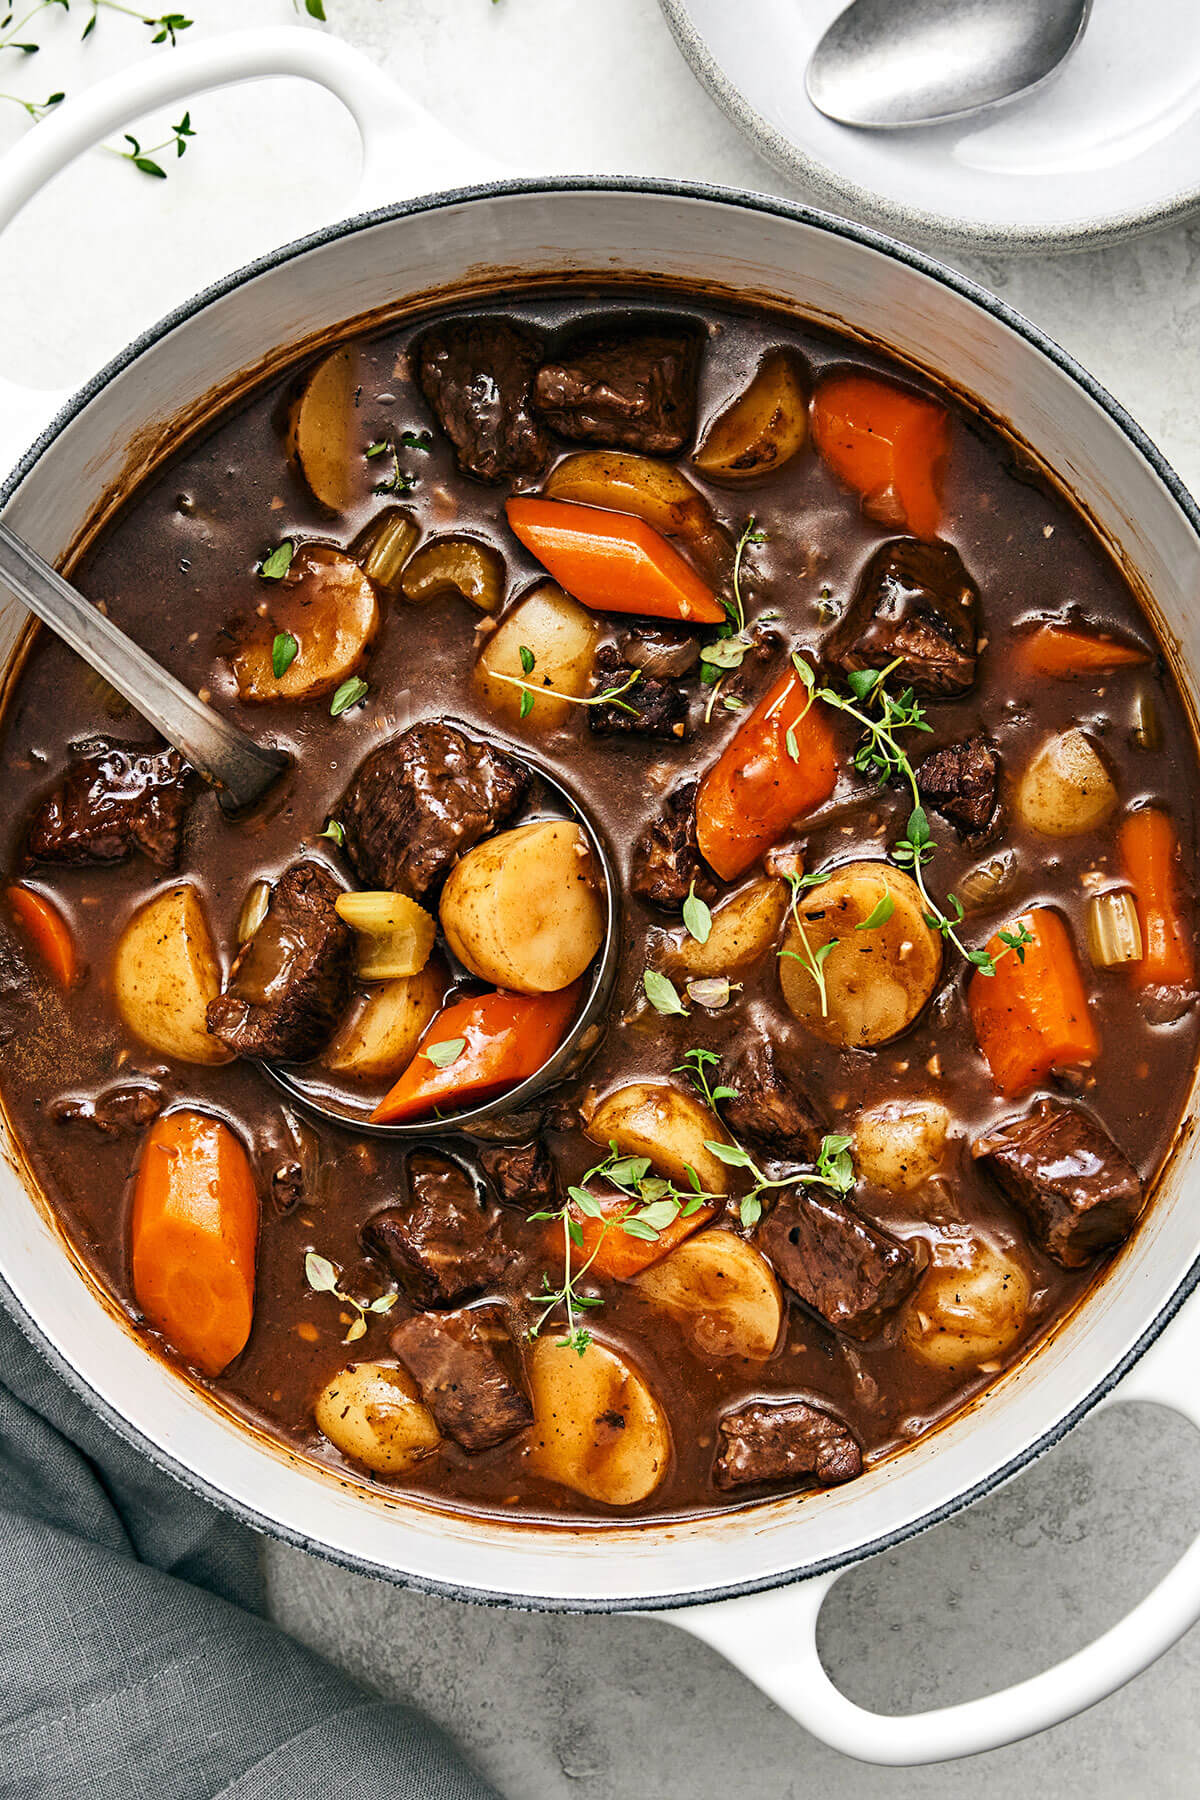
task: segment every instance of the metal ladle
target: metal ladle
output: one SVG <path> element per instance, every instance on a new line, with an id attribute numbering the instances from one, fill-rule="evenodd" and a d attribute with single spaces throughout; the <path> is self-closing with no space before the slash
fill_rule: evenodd
<path id="1" fill-rule="evenodd" d="M 216 792 L 223 810 L 233 815 L 256 803 L 290 763 L 290 758 L 280 750 L 259 744 L 221 717 L 151 657 L 16 534 L 0 522 L 0 578 L 29 610 L 70 646 L 164 737 Z"/>
<path id="2" fill-rule="evenodd" d="M 283 751 L 259 744 L 221 717 L 151 657 L 17 535 L 0 522 L 0 578 L 35 615 L 69 645 L 166 739 L 215 791 L 226 813 L 237 814 L 262 797 L 291 761 Z M 616 975 L 620 940 L 619 886 L 609 850 L 593 821 L 557 778 L 507 743 L 497 746 L 529 769 L 555 797 L 563 815 L 579 820 L 604 881 L 605 938 L 591 966 L 590 989 L 566 1038 L 539 1071 L 495 1099 L 453 1115 L 393 1123 L 373 1123 L 365 1113 L 336 1101 L 289 1068 L 260 1062 L 261 1070 L 299 1105 L 326 1122 L 383 1138 L 421 1138 L 478 1134 L 487 1136 L 503 1115 L 516 1114 L 582 1063 L 597 1041 Z"/>

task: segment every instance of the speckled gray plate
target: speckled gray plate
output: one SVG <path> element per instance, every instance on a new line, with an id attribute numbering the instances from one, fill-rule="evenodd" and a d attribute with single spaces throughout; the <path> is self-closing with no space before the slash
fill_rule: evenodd
<path id="1" fill-rule="evenodd" d="M 761 152 L 821 201 L 910 238 L 1011 252 L 1093 247 L 1176 220 L 1200 207 L 1200 32 L 1193 0 L 1096 0 L 1086 36 L 1056 76 L 1033 94 L 965 120 L 902 132 L 868 132 L 835 125 L 811 106 L 803 78 L 812 49 L 845 0 L 659 0 L 675 37 L 700 80 Z"/>

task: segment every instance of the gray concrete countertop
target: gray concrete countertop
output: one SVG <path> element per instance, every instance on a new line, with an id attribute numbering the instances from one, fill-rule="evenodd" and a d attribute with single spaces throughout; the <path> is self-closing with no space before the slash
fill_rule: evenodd
<path id="1" fill-rule="evenodd" d="M 551 1617 L 458 1605 L 377 1584 L 275 1546 L 268 1553 L 274 1609 L 279 1620 L 366 1681 L 427 1708 L 510 1800 L 741 1800 L 789 1800 L 832 1790 L 861 1800 L 1015 1800 L 1030 1793 L 1108 1800 L 1200 1792 L 1200 1633 L 1194 1632 L 1137 1682 L 1075 1722 L 1003 1752 L 939 1768 L 889 1772 L 858 1765 L 814 1742 L 716 1655 L 666 1624 L 633 1618 Z M 1085 1426 L 1017 1482 L 955 1520 L 849 1574 L 830 1596 L 821 1621 L 822 1650 L 832 1676 L 858 1702 L 897 1712 L 971 1697 L 1036 1672 L 1109 1626 L 1175 1561 L 1199 1523 L 1200 1443 L 1180 1421 L 1154 1410 L 1127 1408 Z M 464 140 L 530 171 L 641 173 L 726 183 L 803 198 L 755 154 L 700 89 L 678 54 L 653 0 L 496 0 L 326 0 L 332 27 L 370 54 Z M 1155 437 L 1189 484 L 1200 485 L 1200 222 L 1097 253 L 1052 259 L 947 258 L 1033 318 L 1092 369 Z"/>

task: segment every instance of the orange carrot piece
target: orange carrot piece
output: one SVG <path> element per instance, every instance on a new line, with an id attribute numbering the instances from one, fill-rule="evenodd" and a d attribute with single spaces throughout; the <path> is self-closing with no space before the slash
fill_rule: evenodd
<path id="1" fill-rule="evenodd" d="M 577 1271 L 596 1252 L 588 1272 L 602 1278 L 614 1280 L 631 1280 L 676 1247 L 715 1216 L 715 1207 L 704 1205 L 685 1217 L 681 1211 L 653 1240 L 633 1236 L 622 1229 L 619 1220 L 625 1214 L 638 1209 L 639 1202 L 614 1194 L 610 1196 L 595 1196 L 604 1216 L 599 1218 L 581 1213 L 573 1203 L 569 1209 L 570 1215 L 582 1231 L 581 1243 L 572 1245 L 572 1262 Z M 563 1255 L 563 1225 L 556 1219 L 547 1229 L 547 1244 L 551 1254 Z"/>
<path id="2" fill-rule="evenodd" d="M 788 668 L 742 725 L 701 783 L 697 796 L 697 841 L 703 857 L 722 879 L 731 880 L 745 871 L 782 835 L 791 823 L 827 799 L 836 783 L 836 749 L 827 709 L 811 695 L 793 666 Z"/>
<path id="3" fill-rule="evenodd" d="M 1122 861 L 1133 892 L 1142 934 L 1143 954 L 1140 962 L 1129 966 L 1135 985 L 1190 985 L 1194 978 L 1194 958 L 1192 938 L 1180 899 L 1178 839 L 1169 816 L 1159 808 L 1145 807 L 1130 814 L 1119 828 L 1118 841 Z"/>
<path id="4" fill-rule="evenodd" d="M 882 378 L 852 373 L 833 373 L 819 382 L 813 401 L 813 439 L 819 453 L 836 476 L 862 496 L 868 515 L 893 527 L 904 526 L 920 539 L 936 537 L 941 519 L 941 489 L 948 446 L 949 417 L 941 405 Z"/>
<path id="5" fill-rule="evenodd" d="M 1084 630 L 1046 624 L 1019 638 L 1017 646 L 1019 661 L 1031 673 L 1063 679 L 1082 674 L 1102 674 L 1126 666 L 1143 664 L 1151 660 L 1150 653 L 1140 646 Z"/>
<path id="6" fill-rule="evenodd" d="M 242 1351 L 249 1336 L 253 1315 L 259 1201 L 251 1163 L 239 1138 L 221 1121 L 204 1113 L 182 1110 L 159 1116 L 147 1135 L 137 1170 L 131 1222 L 132 1273 L 135 1296 L 147 1319 L 187 1360 L 208 1376 L 216 1376 Z"/>
<path id="7" fill-rule="evenodd" d="M 388 1122 L 416 1117 L 439 1108 L 457 1110 L 466 1104 L 480 1102 L 536 1073 L 559 1046 L 576 1011 L 582 983 L 576 982 L 564 990 L 532 997 L 496 991 L 455 1001 L 431 1022 L 412 1061 L 371 1115 L 373 1121 Z M 426 1054 L 439 1045 L 454 1045 L 461 1041 L 462 1049 L 442 1068 Z"/>
<path id="8" fill-rule="evenodd" d="M 69 926 L 56 906 L 43 895 L 25 885 L 12 885 L 6 892 L 11 911 L 60 985 L 67 989 L 74 984 L 78 971 L 74 940 Z"/>
<path id="9" fill-rule="evenodd" d="M 563 589 L 584 605 L 594 609 L 711 624 L 724 623 L 727 614 L 705 581 L 659 532 L 639 517 L 569 502 L 524 497 L 508 500 L 506 509 L 509 525 L 520 541 L 539 559 Z"/>
<path id="10" fill-rule="evenodd" d="M 1036 907 L 1018 919 L 1034 940 L 1025 946 L 1023 961 L 996 936 L 987 945 L 998 966 L 992 976 L 976 971 L 968 985 L 967 1000 L 977 1040 L 999 1090 L 1009 1098 L 1039 1085 L 1054 1069 L 1092 1063 L 1100 1053 L 1100 1042 L 1089 1015 L 1087 999 L 1069 934 L 1058 912 Z"/>

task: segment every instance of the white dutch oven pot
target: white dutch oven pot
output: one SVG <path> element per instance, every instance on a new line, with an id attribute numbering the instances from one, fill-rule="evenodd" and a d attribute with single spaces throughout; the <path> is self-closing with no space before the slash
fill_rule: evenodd
<path id="1" fill-rule="evenodd" d="M 493 184 L 390 205 L 397 170 L 416 167 L 432 183 L 467 179 L 467 154 L 356 55 L 329 38 L 298 30 L 240 34 L 142 65 L 88 92 L 30 134 L 0 165 L 0 225 L 75 152 L 151 108 L 230 81 L 283 73 L 308 77 L 338 94 L 362 128 L 365 158 L 361 215 L 275 253 L 202 294 L 142 338 L 61 408 L 0 490 L 5 519 L 52 559 L 68 553 L 104 494 L 122 478 L 130 445 L 152 456 L 266 356 L 414 296 L 444 296 L 561 274 L 653 275 L 769 299 L 883 342 L 977 400 L 1036 450 L 1081 501 L 1155 607 L 1194 701 L 1200 660 L 1200 513 L 1169 468 L 1124 413 L 1071 359 L 1000 302 L 912 251 L 841 221 L 780 202 L 717 189 L 581 180 Z M 1127 1619 L 1073 1658 L 1001 1694 L 918 1716 L 880 1717 L 851 1704 L 827 1679 L 814 1648 L 817 1613 L 840 1570 L 966 1505 L 1055 1443 L 1081 1415 L 1116 1398 L 1162 1401 L 1200 1423 L 1200 1301 L 1184 1305 L 1200 1274 L 1200 1180 L 1191 1133 L 1184 1131 L 1153 1209 L 1092 1300 L 1036 1354 L 957 1419 L 845 1487 L 695 1522 L 560 1530 L 449 1517 L 418 1501 L 362 1491 L 239 1425 L 150 1355 L 73 1264 L 12 1151 L 0 1173 L 0 1272 L 11 1309 L 76 1388 L 163 1467 L 258 1527 L 352 1567 L 446 1594 L 540 1608 L 654 1611 L 720 1649 L 810 1731 L 850 1755 L 896 1765 L 956 1757 L 1013 1741 L 1082 1710 L 1145 1668 L 1200 1616 L 1200 1544 Z M 23 445 L 48 412 L 47 396 L 0 390 L 0 419 Z M 0 610 L 0 666 L 10 662 L 25 620 L 8 602 Z"/>

